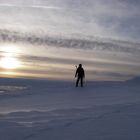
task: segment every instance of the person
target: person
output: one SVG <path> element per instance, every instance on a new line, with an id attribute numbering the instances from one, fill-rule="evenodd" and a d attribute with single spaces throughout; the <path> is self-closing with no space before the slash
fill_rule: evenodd
<path id="1" fill-rule="evenodd" d="M 80 80 L 81 86 L 82 88 L 83 86 L 83 79 L 85 78 L 85 74 L 84 70 L 81 63 L 80 65 L 79 63 L 79 65 L 76 71 L 75 76 L 76 78 L 77 76 L 76 84 L 76 86 L 77 88 Z"/>

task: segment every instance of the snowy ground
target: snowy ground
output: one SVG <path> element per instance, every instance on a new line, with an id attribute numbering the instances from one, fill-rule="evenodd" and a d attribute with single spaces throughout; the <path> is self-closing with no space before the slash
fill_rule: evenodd
<path id="1" fill-rule="evenodd" d="M 74 83 L 70 82 L 48 81 L 31 80 L 15 79 L 0 79 L 0 140 L 139 140 L 140 138 L 140 78 L 135 79 L 127 82 L 87 82 L 85 88 L 75 88 Z"/>

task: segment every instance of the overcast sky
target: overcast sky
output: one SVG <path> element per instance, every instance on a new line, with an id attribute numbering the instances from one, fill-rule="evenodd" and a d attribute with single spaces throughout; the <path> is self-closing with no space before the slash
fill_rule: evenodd
<path id="1" fill-rule="evenodd" d="M 53 33 L 64 33 L 69 34 L 78 33 L 86 35 L 99 36 L 115 38 L 137 40 L 139 43 L 140 31 L 140 1 L 138 0 L 85 0 L 74 0 L 76 1 L 70 0 L 0 0 L 0 19 L 1 27 L 10 28 L 8 27 L 15 28 L 24 28 L 29 29 L 29 26 L 33 31 L 36 27 L 36 30 L 42 29 L 44 31 L 49 31 Z"/>
<path id="2" fill-rule="evenodd" d="M 55 64 L 67 64 L 72 65 L 75 63 L 79 63 L 82 58 L 82 62 L 88 67 L 89 73 L 99 75 L 102 77 L 110 75 L 118 76 L 123 77 L 121 76 L 125 74 L 125 76 L 134 75 L 139 75 L 138 69 L 140 68 L 139 58 L 140 54 L 139 38 L 140 38 L 140 0 L 0 0 L 0 36 L 1 42 L 24 43 L 20 46 L 26 53 L 30 52 L 30 58 L 34 60 L 31 55 L 34 55 L 33 51 L 33 46 L 40 49 L 39 53 L 34 54 L 37 56 L 36 61 L 40 61 L 39 57 L 48 57 L 43 53 L 44 47 L 50 51 L 48 55 L 51 57 L 55 57 Z M 24 55 L 24 59 L 22 55 L 22 60 L 29 59 L 28 57 Z M 25 46 L 26 42 L 29 46 L 25 51 Z M 42 60 L 43 64 L 46 62 L 46 58 Z M 99 68 L 102 69 L 102 73 L 100 75 Z M 88 58 L 87 56 L 90 56 L 90 63 Z M 59 47 L 59 53 L 56 51 Z M 74 60 L 70 60 L 72 56 Z M 112 62 L 108 61 L 112 58 Z M 94 64 L 94 67 L 90 66 Z M 125 69 L 128 71 L 125 73 Z M 52 63 L 52 60 L 49 61 Z M 69 56 L 67 55 L 72 54 Z"/>

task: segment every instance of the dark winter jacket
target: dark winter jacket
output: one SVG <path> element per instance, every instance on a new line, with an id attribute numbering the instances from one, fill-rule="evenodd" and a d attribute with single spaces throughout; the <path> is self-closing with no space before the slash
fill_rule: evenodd
<path id="1" fill-rule="evenodd" d="M 75 74 L 75 76 L 76 78 L 78 74 L 78 77 L 84 78 L 85 77 L 85 73 L 83 68 L 82 67 L 78 67 Z"/>

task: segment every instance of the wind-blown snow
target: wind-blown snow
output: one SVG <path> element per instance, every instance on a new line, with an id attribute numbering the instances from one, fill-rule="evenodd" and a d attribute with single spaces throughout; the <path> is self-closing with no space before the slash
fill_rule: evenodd
<path id="1" fill-rule="evenodd" d="M 124 82 L 87 82 L 84 88 L 75 88 L 74 83 L 71 82 L 53 81 L 29 80 L 25 79 L 0 79 L 0 91 L 4 90 L 0 94 L 0 140 L 58 140 L 56 139 L 65 140 L 117 140 L 140 139 L 140 112 L 139 114 L 140 106 L 140 94 L 139 82 L 137 82 L 139 78 L 137 78 L 130 81 Z M 10 87 L 6 91 L 4 87 Z"/>

